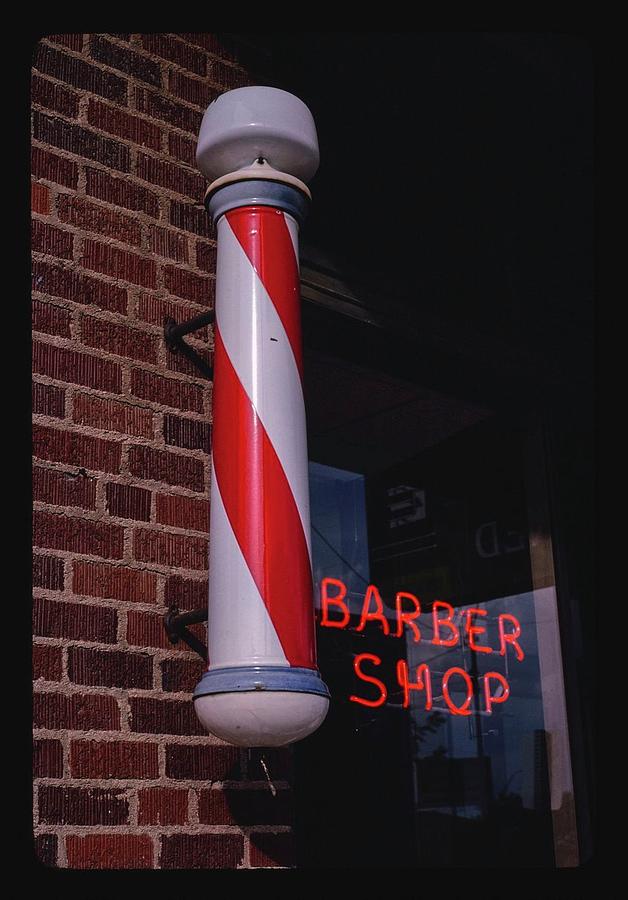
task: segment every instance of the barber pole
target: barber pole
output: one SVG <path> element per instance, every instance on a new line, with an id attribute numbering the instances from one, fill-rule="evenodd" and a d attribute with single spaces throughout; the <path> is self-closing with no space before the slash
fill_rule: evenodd
<path id="1" fill-rule="evenodd" d="M 197 152 L 198 166 L 211 183 L 206 194 L 206 208 L 217 229 L 217 256 L 209 579 L 208 640 L 209 667 L 194 691 L 195 708 L 203 725 L 218 737 L 241 746 L 279 746 L 302 739 L 317 729 L 326 716 L 330 695 L 316 668 L 306 431 L 301 344 L 298 233 L 311 199 L 306 183 L 318 169 L 318 146 L 314 122 L 308 108 L 292 94 L 269 87 L 248 87 L 223 94 L 207 108 L 201 127 Z"/>

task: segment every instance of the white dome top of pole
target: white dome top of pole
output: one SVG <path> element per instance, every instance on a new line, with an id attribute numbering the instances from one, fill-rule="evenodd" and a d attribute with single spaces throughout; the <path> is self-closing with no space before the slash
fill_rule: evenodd
<path id="1" fill-rule="evenodd" d="M 299 98 L 283 90 L 264 86 L 252 86 L 231 90 L 221 95 L 209 105 L 203 117 L 196 152 L 196 162 L 203 175 L 211 182 L 227 174 L 252 165 L 260 157 L 276 170 L 290 174 L 305 182 L 312 178 L 319 166 L 319 150 L 315 124 L 310 110 Z"/>

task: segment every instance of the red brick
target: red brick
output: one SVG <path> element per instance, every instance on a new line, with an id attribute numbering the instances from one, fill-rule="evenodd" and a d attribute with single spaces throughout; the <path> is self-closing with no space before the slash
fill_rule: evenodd
<path id="1" fill-rule="evenodd" d="M 73 421 L 79 424 L 110 431 L 148 438 L 153 438 L 153 412 L 147 408 L 127 405 L 113 400 L 104 399 L 86 394 L 77 393 L 74 397 L 73 408 Z"/>
<path id="2" fill-rule="evenodd" d="M 53 556 L 35 554 L 33 557 L 33 587 L 40 587 L 52 590 L 63 590 L 64 586 L 64 567 L 63 560 Z"/>
<path id="3" fill-rule="evenodd" d="M 160 867 L 164 869 L 235 869 L 242 864 L 244 852 L 244 839 L 242 835 L 234 834 L 182 834 L 163 835 L 160 858 Z"/>
<path id="4" fill-rule="evenodd" d="M 267 833 L 252 833 L 250 839 L 251 843 L 250 858 L 252 867 L 296 867 L 296 858 L 294 840 L 292 833 L 281 833 L 277 834 Z"/>
<path id="5" fill-rule="evenodd" d="M 77 118 L 79 109 L 79 94 L 56 82 L 51 81 L 33 74 L 31 82 L 31 102 L 63 114 L 68 118 Z"/>
<path id="6" fill-rule="evenodd" d="M 288 790 L 279 790 L 274 797 L 267 788 L 256 790 L 214 789 L 200 791 L 198 807 L 199 822 L 206 824 L 229 825 L 287 825 L 291 823 L 292 815 L 292 793 Z"/>
<path id="7" fill-rule="evenodd" d="M 146 82 L 156 87 L 161 87 L 161 70 L 158 63 L 128 48 L 123 48 L 108 41 L 101 35 L 94 35 L 90 38 L 90 55 L 95 59 L 105 64 Z"/>
<path id="8" fill-rule="evenodd" d="M 167 99 L 161 95 L 136 87 L 136 106 L 138 111 L 154 119 L 164 122 L 168 125 L 188 132 L 197 137 L 203 116 L 199 111 Z"/>
<path id="9" fill-rule="evenodd" d="M 69 835 L 66 839 L 67 862 L 70 869 L 153 869 L 153 839 L 147 835 L 121 834 L 90 834 L 85 836 Z"/>
<path id="10" fill-rule="evenodd" d="M 151 689 L 153 685 L 153 657 L 147 654 L 132 653 L 128 651 L 105 651 L 92 648 L 74 646 L 68 649 L 68 672 L 70 680 L 76 684 L 97 685 L 110 687 Z"/>
<path id="11" fill-rule="evenodd" d="M 85 239 L 81 261 L 83 267 L 129 282 L 151 288 L 156 287 L 156 266 L 154 261 L 124 250 L 90 239 Z"/>
<path id="12" fill-rule="evenodd" d="M 182 825 L 188 823 L 188 791 L 183 789 L 156 787 L 154 788 L 141 789 L 138 793 L 138 821 L 140 825 L 146 824 L 169 825 Z"/>
<path id="13" fill-rule="evenodd" d="M 180 353 L 176 352 L 167 352 L 166 361 L 168 370 L 189 376 L 195 379 L 207 382 L 211 380 L 208 373 L 200 371 L 196 363 Z M 210 367 L 213 365 L 213 355 L 210 351 L 194 346 L 193 348 L 198 357 L 203 360 L 206 365 Z"/>
<path id="14" fill-rule="evenodd" d="M 34 852 L 36 860 L 42 865 L 46 867 L 56 867 L 58 855 L 58 838 L 56 834 L 38 834 L 34 839 Z"/>
<path id="15" fill-rule="evenodd" d="M 66 33 L 64 34 L 50 34 L 45 36 L 47 41 L 60 44 L 79 53 L 82 49 L 83 43 L 83 34 L 79 33 Z"/>
<path id="16" fill-rule="evenodd" d="M 175 296 L 207 306 L 212 306 L 215 294 L 215 280 L 209 276 L 202 276 L 167 264 L 164 268 L 164 285 L 167 291 Z"/>
<path id="17" fill-rule="evenodd" d="M 164 300 L 149 294 L 140 294 L 137 311 L 138 318 L 155 325 L 163 326 L 167 318 L 172 318 L 177 322 L 187 321 L 206 311 L 183 303 L 177 300 Z M 208 329 L 206 325 L 190 334 L 206 341 L 208 336 Z"/>
<path id="18" fill-rule="evenodd" d="M 143 48 L 153 54 L 167 60 L 174 62 L 180 66 L 199 75 L 204 75 L 206 70 L 206 54 L 194 49 L 176 38 L 169 35 L 155 33 L 140 35 Z"/>
<path id="19" fill-rule="evenodd" d="M 115 697 L 96 694 L 75 694 L 69 695 L 58 693 L 46 692 L 44 693 L 35 693 L 33 697 L 33 723 L 35 728 L 83 730 L 118 730 L 120 726 L 120 711 Z"/>
<path id="20" fill-rule="evenodd" d="M 65 390 L 52 385 L 44 384 L 37 382 L 32 382 L 32 413 L 39 414 L 62 419 L 65 417 Z"/>
<path id="21" fill-rule="evenodd" d="M 130 485 L 115 483 L 106 484 L 106 507 L 110 515 L 122 518 L 145 521 L 150 521 L 151 499 L 151 492 L 147 490 Z"/>
<path id="22" fill-rule="evenodd" d="M 199 385 L 190 384 L 182 380 L 169 379 L 144 370 L 134 368 L 131 372 L 131 393 L 136 396 L 162 405 L 186 411 L 203 412 L 203 390 Z"/>
<path id="23" fill-rule="evenodd" d="M 127 621 L 127 633 L 126 638 L 128 643 L 133 646 L 173 650 L 173 646 L 170 642 L 164 627 L 162 614 L 131 610 L 128 614 Z M 188 649 L 185 645 L 179 644 L 178 648 L 184 650 Z"/>
<path id="24" fill-rule="evenodd" d="M 134 143 L 159 151 L 161 147 L 162 135 L 161 129 L 153 123 L 117 108 L 103 103 L 94 99 L 90 99 L 87 114 L 89 124 L 97 128 L 119 137 L 128 139 Z"/>
<path id="25" fill-rule="evenodd" d="M 230 61 L 237 61 L 238 56 L 231 45 L 232 41 L 227 42 L 225 36 L 219 36 L 215 34 L 207 33 L 182 33 L 178 36 L 189 42 L 203 48 L 211 53 Z"/>
<path id="26" fill-rule="evenodd" d="M 187 262 L 189 257 L 187 237 L 179 233 L 171 231 L 155 226 L 151 226 L 149 230 L 150 247 L 151 251 L 157 255 L 184 262 Z"/>
<path id="27" fill-rule="evenodd" d="M 240 69 L 222 62 L 216 59 L 209 59 L 208 66 L 207 76 L 209 80 L 220 86 L 221 90 L 230 90 L 248 85 L 252 83 L 250 78 L 247 73 Z"/>
<path id="28" fill-rule="evenodd" d="M 62 674 L 62 653 L 61 648 L 49 645 L 34 644 L 32 652 L 33 670 L 33 680 L 35 681 L 40 679 L 51 682 L 57 682 L 61 680 Z"/>
<path id="29" fill-rule="evenodd" d="M 177 201 L 172 201 L 170 205 L 169 220 L 171 225 L 205 238 L 215 237 L 215 230 L 205 210 L 191 204 Z"/>
<path id="30" fill-rule="evenodd" d="M 61 194 L 57 202 L 58 216 L 61 221 L 77 226 L 86 231 L 97 232 L 118 241 L 137 246 L 141 245 L 141 225 L 136 219 L 87 201 L 83 198 L 68 194 Z"/>
<path id="31" fill-rule="evenodd" d="M 84 305 L 93 305 L 100 308 L 125 314 L 127 310 L 127 294 L 126 290 L 116 285 L 98 280 L 63 267 L 53 262 L 35 260 L 32 266 L 33 290 L 44 294 L 62 297 Z"/>
<path id="32" fill-rule="evenodd" d="M 34 598 L 33 603 L 33 634 L 44 637 L 62 637 L 70 639 L 103 643 L 115 643 L 117 639 L 117 614 L 115 610 L 106 607 L 94 606 L 81 603 L 68 603 L 53 601 L 46 598 Z"/>
<path id="33" fill-rule="evenodd" d="M 200 107 L 204 110 L 221 92 L 203 80 L 189 77 L 178 71 L 171 71 L 169 78 L 169 93 L 187 102 Z"/>
<path id="34" fill-rule="evenodd" d="M 191 694 L 199 681 L 206 666 L 199 656 L 198 661 L 185 659 L 166 659 L 161 662 L 162 688 L 164 692 L 183 692 Z"/>
<path id="35" fill-rule="evenodd" d="M 33 300 L 32 305 L 32 330 L 35 332 L 46 333 L 71 338 L 70 324 L 71 320 L 71 315 L 70 311 L 49 302 L 44 302 L 37 300 Z"/>
<path id="36" fill-rule="evenodd" d="M 74 236 L 71 232 L 60 229 L 52 225 L 33 218 L 31 222 L 31 247 L 32 251 L 55 256 L 65 259 L 72 259 L 73 251 L 73 240 Z"/>
<path id="37" fill-rule="evenodd" d="M 150 562 L 164 566 L 191 569 L 208 569 L 208 543 L 205 539 L 144 529 L 139 529 L 134 532 L 133 543 L 133 555 L 136 560 Z"/>
<path id="38" fill-rule="evenodd" d="M 238 748 L 225 746 L 171 744 L 166 746 L 166 776 L 175 779 L 210 781 L 238 780 L 241 776 L 240 755 Z"/>
<path id="39" fill-rule="evenodd" d="M 158 343 L 157 336 L 116 323 L 90 316 L 81 316 L 81 339 L 83 344 L 93 347 L 121 356 L 155 364 L 157 363 Z"/>
<path id="40" fill-rule="evenodd" d="M 209 533 L 209 501 L 175 495 L 156 494 L 156 519 L 158 523 L 200 532 Z"/>
<path id="41" fill-rule="evenodd" d="M 39 823 L 64 825 L 68 824 L 81 825 L 120 825 L 129 823 L 129 804 L 123 791 L 94 788 L 89 789 L 54 785 L 40 785 L 38 799 Z"/>
<path id="42" fill-rule="evenodd" d="M 169 133 L 169 155 L 185 163 L 192 167 L 196 165 L 196 142 L 174 132 Z"/>
<path id="43" fill-rule="evenodd" d="M 165 603 L 168 605 L 175 605 L 182 609 L 189 610 L 203 607 L 207 604 L 208 588 L 208 582 L 207 578 L 198 579 L 184 578 L 180 576 L 173 575 L 166 578 L 165 593 Z"/>
<path id="44" fill-rule="evenodd" d="M 86 167 L 86 194 L 116 206 L 136 211 L 141 211 L 154 218 L 159 218 L 159 199 L 156 194 L 139 185 L 133 183 L 122 178 L 116 177 L 103 170 Z"/>
<path id="45" fill-rule="evenodd" d="M 195 735 L 202 736 L 206 733 L 194 711 L 192 703 L 186 700 L 175 700 L 171 701 L 146 697 L 131 697 L 129 701 L 130 707 L 130 727 L 133 732 L 156 734 Z"/>
<path id="46" fill-rule="evenodd" d="M 205 189 L 205 180 L 199 173 L 142 152 L 138 152 L 137 159 L 137 176 L 146 181 L 187 197 L 202 199 Z"/>
<path id="47" fill-rule="evenodd" d="M 199 460 L 144 446 L 130 446 L 129 451 L 129 468 L 132 475 L 148 480 L 164 482 L 199 492 L 204 490 L 204 464 Z"/>
<path id="48" fill-rule="evenodd" d="M 85 509 L 94 509 L 96 498 L 96 479 L 80 474 L 70 473 L 34 466 L 32 483 L 33 487 L 32 495 L 33 499 L 56 506 L 78 507 Z"/>
<path id="49" fill-rule="evenodd" d="M 45 74 L 65 83 L 86 90 L 91 93 L 125 104 L 127 99 L 127 82 L 123 79 L 94 66 L 84 60 L 67 54 L 40 43 L 36 49 L 33 61 L 34 68 Z"/>
<path id="50" fill-rule="evenodd" d="M 75 189 L 78 185 L 78 166 L 76 162 L 69 160 L 42 148 L 34 146 L 31 151 L 31 172 L 33 176 L 40 178 Z"/>
<path id="51" fill-rule="evenodd" d="M 143 740 L 134 742 L 126 741 L 86 741 L 79 740 L 71 742 L 70 753 L 70 772 L 73 777 L 96 779 L 153 779 L 158 777 L 158 747 L 156 743 L 149 743 Z"/>
<path id="52" fill-rule="evenodd" d="M 122 443 L 110 441 L 76 432 L 35 424 L 32 429 L 33 455 L 38 458 L 72 465 L 91 470 L 118 473 L 120 468 Z"/>
<path id="53" fill-rule="evenodd" d="M 216 269 L 217 250 L 215 245 L 200 241 L 196 243 L 196 259 L 197 267 L 215 275 Z"/>
<path id="54" fill-rule="evenodd" d="M 154 573 L 122 566 L 113 566 L 101 563 L 79 560 L 73 560 L 73 592 L 78 595 L 89 596 L 132 602 L 151 603 L 156 602 L 156 591 L 157 579 Z"/>
<path id="55" fill-rule="evenodd" d="M 108 524 L 93 520 L 74 518 L 66 515 L 35 510 L 33 514 L 33 543 L 37 547 L 64 550 L 109 558 L 122 558 L 124 529 L 120 526 Z"/>
<path id="56" fill-rule="evenodd" d="M 43 739 L 33 741 L 33 777 L 46 777 L 59 778 L 63 776 L 63 749 L 61 741 L 52 739 Z"/>
<path id="57" fill-rule="evenodd" d="M 211 449 L 211 425 L 207 422 L 182 418 L 167 413 L 164 417 L 164 439 L 167 444 L 188 449 L 198 449 L 209 453 Z"/>
<path id="58" fill-rule="evenodd" d="M 50 213 L 51 206 L 50 191 L 46 186 L 35 182 L 31 183 L 31 210 L 36 213 L 44 214 L 46 215 Z"/>
<path id="59" fill-rule="evenodd" d="M 33 115 L 33 136 L 37 140 L 84 158 L 97 161 L 107 167 L 124 172 L 130 172 L 130 151 L 129 147 L 86 128 L 82 125 L 67 122 L 59 118 L 34 110 Z"/>
<path id="60" fill-rule="evenodd" d="M 33 347 L 33 353 L 34 371 L 60 381 L 79 384 L 113 393 L 121 393 L 121 370 L 119 364 L 91 355 L 81 353 L 77 351 L 44 343 L 34 342 Z"/>

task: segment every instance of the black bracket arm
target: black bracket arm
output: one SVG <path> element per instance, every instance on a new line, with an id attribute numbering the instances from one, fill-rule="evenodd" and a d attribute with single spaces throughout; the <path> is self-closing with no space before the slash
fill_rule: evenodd
<path id="1" fill-rule="evenodd" d="M 171 606 L 164 616 L 164 625 L 168 638 L 172 644 L 176 644 L 181 640 L 202 657 L 207 664 L 208 658 L 208 651 L 202 642 L 188 630 L 186 626 L 207 621 L 207 608 L 198 609 L 182 613 L 176 606 Z"/>
<path id="2" fill-rule="evenodd" d="M 173 318 L 166 318 L 164 326 L 164 336 L 167 348 L 173 352 L 180 352 L 185 356 L 209 379 L 213 379 L 213 367 L 207 364 L 195 350 L 183 340 L 186 335 L 215 321 L 215 310 L 211 310 L 183 323 L 177 323 Z"/>

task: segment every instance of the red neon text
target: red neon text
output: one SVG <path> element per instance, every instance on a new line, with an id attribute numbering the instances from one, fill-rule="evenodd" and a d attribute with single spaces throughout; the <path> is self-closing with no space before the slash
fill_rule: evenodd
<path id="1" fill-rule="evenodd" d="M 342 581 L 330 577 L 322 578 L 321 589 L 321 601 L 322 615 L 320 624 L 327 627 L 344 628 L 350 622 L 350 614 L 348 606 L 344 602 L 344 598 L 347 593 L 347 587 Z M 329 604 L 342 608 L 343 618 L 339 620 L 331 620 L 328 616 Z M 340 589 L 340 593 L 335 596 L 330 597 L 328 593 L 328 587 L 332 585 Z"/>
<path id="2" fill-rule="evenodd" d="M 359 704 L 370 707 L 378 707 L 385 703 L 387 696 L 387 690 L 385 684 L 378 679 L 371 676 L 367 675 L 361 671 L 361 664 L 363 660 L 369 660 L 376 665 L 381 665 L 381 659 L 374 654 L 364 653 L 356 656 L 353 664 L 355 673 L 359 678 L 367 682 L 377 685 L 380 691 L 380 696 L 376 701 L 369 700 L 355 696 L 350 696 L 350 700 Z"/>
<path id="3" fill-rule="evenodd" d="M 359 624 L 355 630 L 359 632 L 363 630 L 367 621 L 372 621 L 376 620 L 380 622 L 385 635 L 390 634 L 390 627 L 387 619 L 384 613 L 383 603 L 378 590 L 374 585 L 369 585 L 366 592 Z M 375 611 L 370 612 L 371 598 L 374 598 L 376 607 Z"/>
<path id="4" fill-rule="evenodd" d="M 425 691 L 426 696 L 425 709 L 429 711 L 432 707 L 432 700 L 431 677 L 429 667 L 425 664 L 419 665 L 416 670 L 416 675 L 417 681 L 414 683 L 409 682 L 409 674 L 407 662 L 401 658 L 397 663 L 397 679 L 403 691 L 403 708 L 409 707 L 409 694 L 411 690 Z"/>

